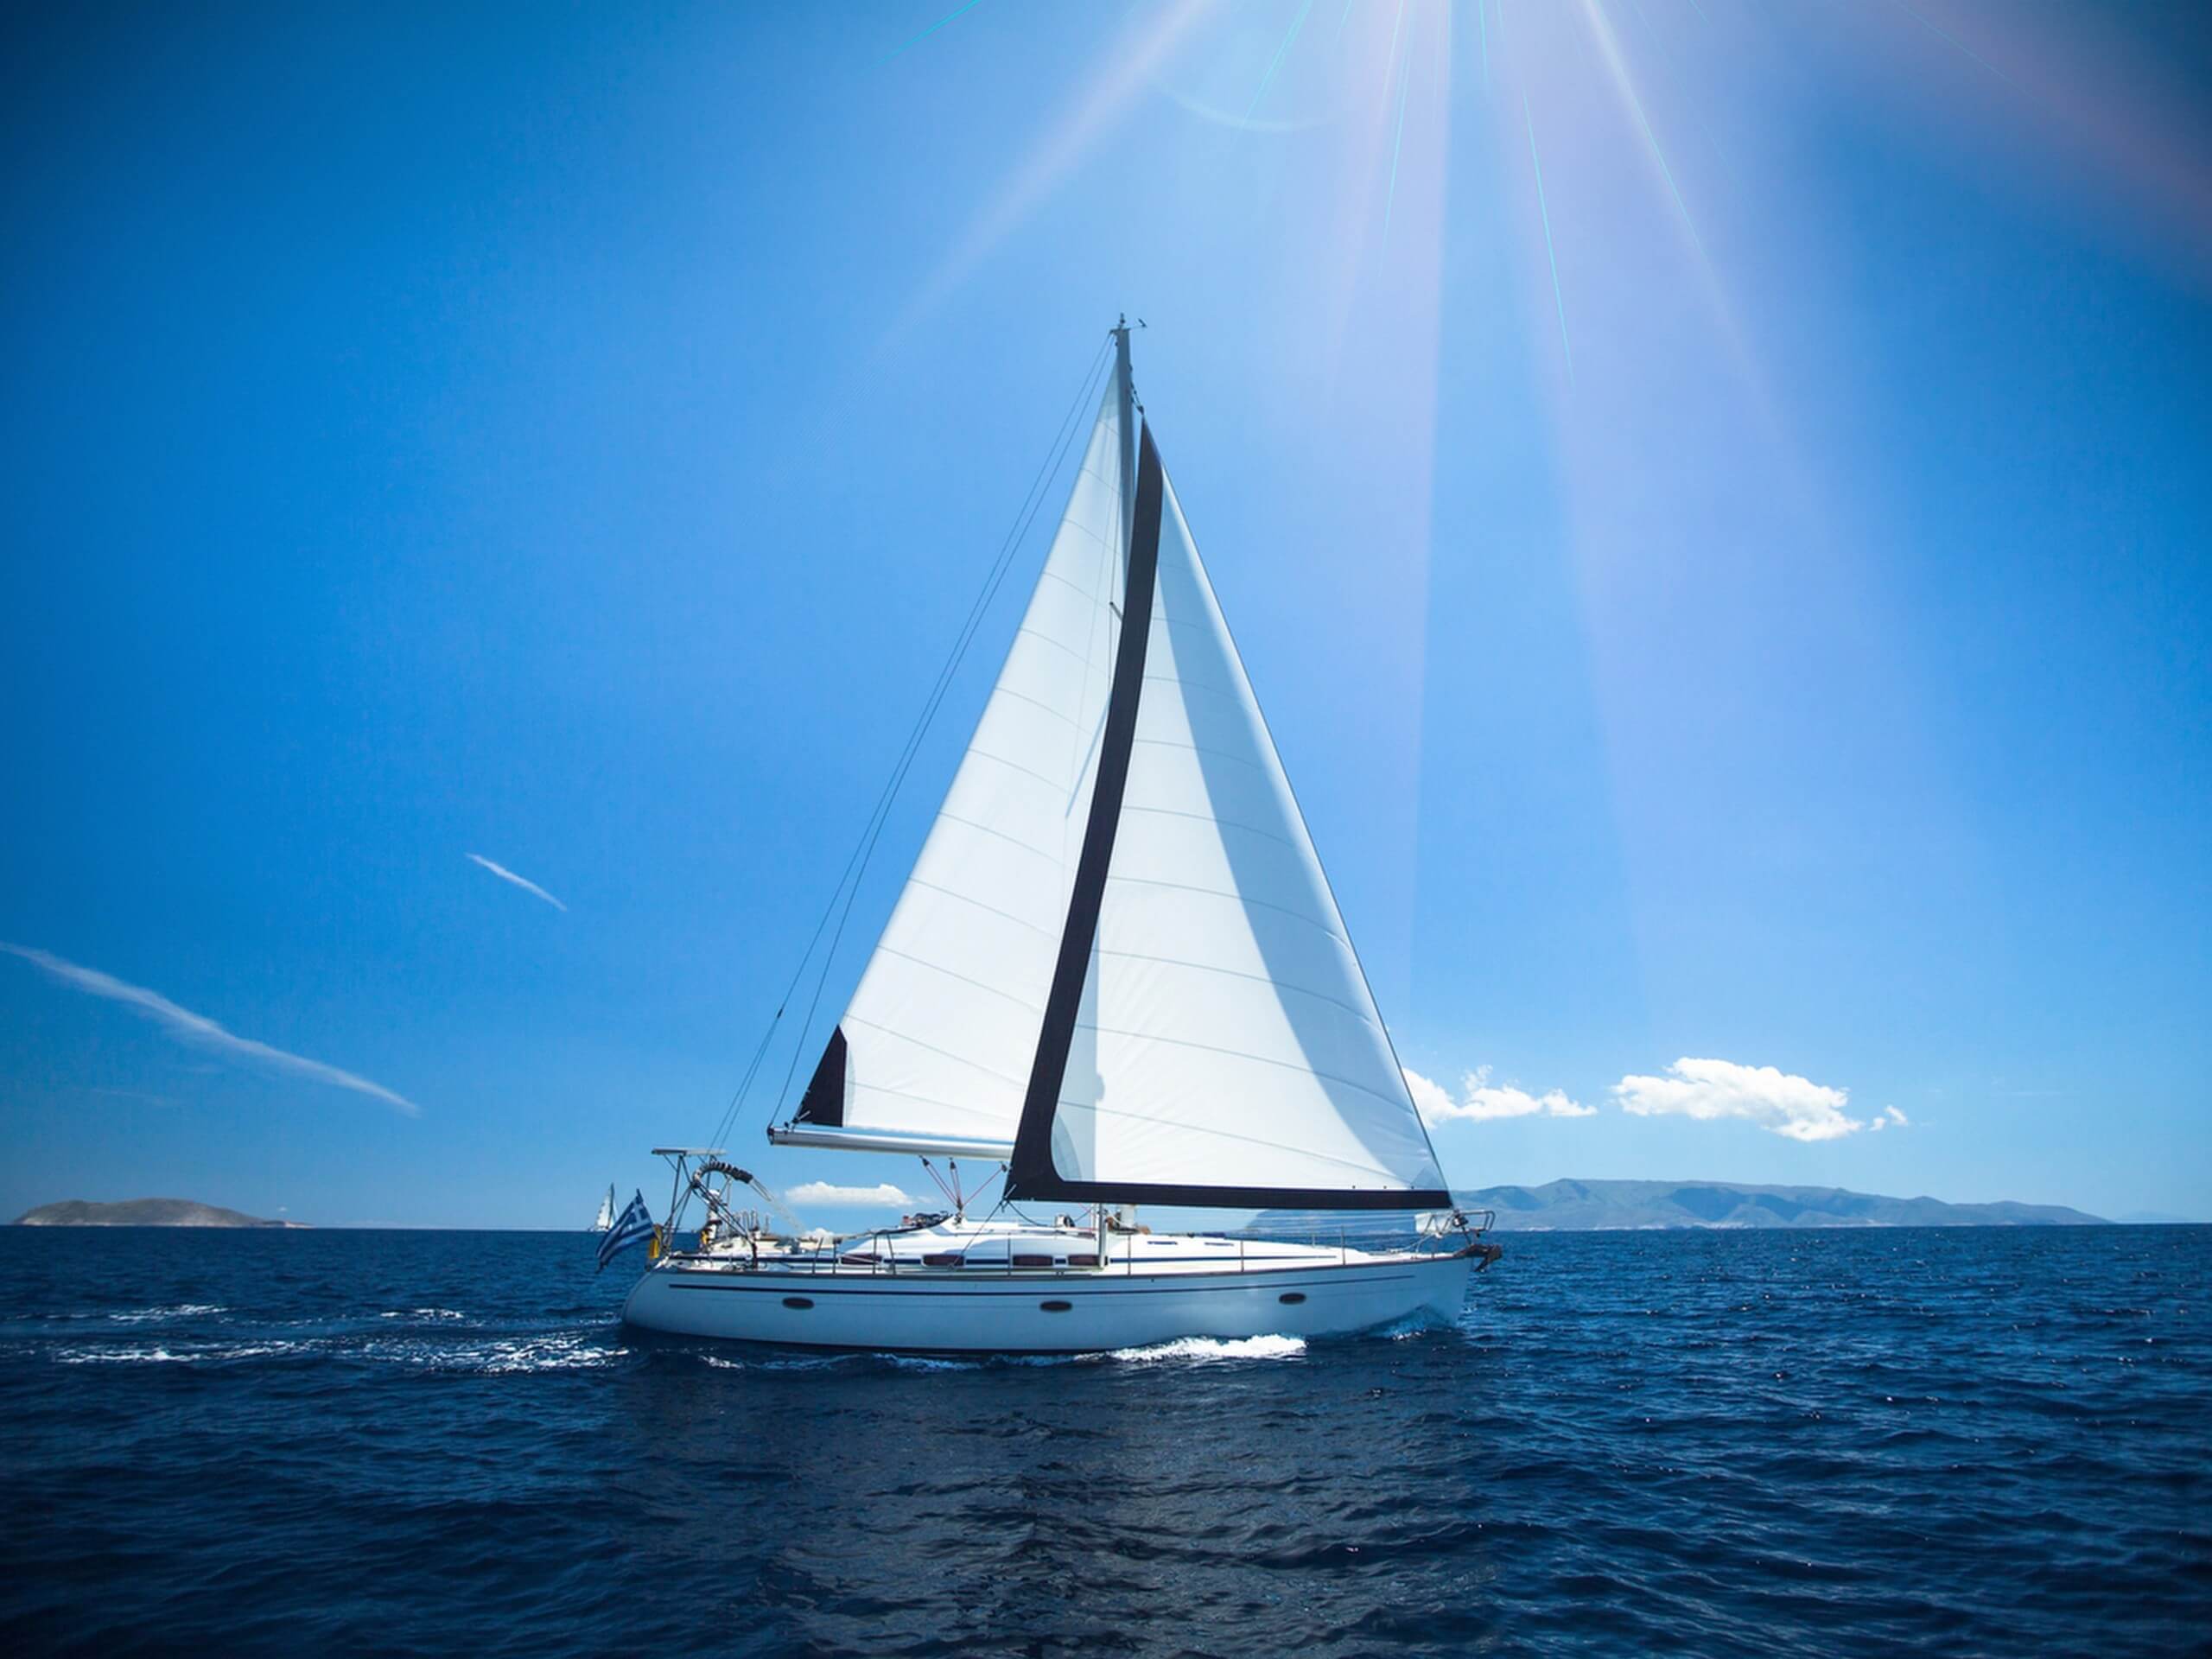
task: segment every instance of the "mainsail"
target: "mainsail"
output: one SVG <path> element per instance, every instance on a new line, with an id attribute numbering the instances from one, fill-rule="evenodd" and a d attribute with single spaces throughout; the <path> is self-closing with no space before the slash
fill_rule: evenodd
<path id="1" fill-rule="evenodd" d="M 771 1133 L 783 1143 L 1010 1156 L 1008 1198 L 1236 1206 L 1389 1209 L 1448 1207 L 1451 1198 L 1147 425 L 1134 444 L 1124 334 L 1117 382 L 1103 403 L 1073 496 L 1023 623 L 936 825 L 791 1123 Z"/>

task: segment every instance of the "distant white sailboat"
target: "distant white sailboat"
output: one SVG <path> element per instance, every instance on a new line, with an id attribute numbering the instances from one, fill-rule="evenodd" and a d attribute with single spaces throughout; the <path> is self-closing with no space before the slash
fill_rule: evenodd
<path id="1" fill-rule="evenodd" d="M 693 1193 L 709 1211 L 697 1249 L 659 1255 L 628 1296 L 624 1317 L 652 1330 L 808 1345 L 950 1351 L 1081 1351 L 1195 1337 L 1333 1334 L 1460 1309 L 1471 1270 L 1497 1255 L 1453 1203 L 1132 385 L 1127 326 L 1115 329 L 1116 362 L 1067 509 L 990 698 L 905 888 L 791 1120 L 770 1129 L 773 1145 L 990 1160 L 1007 1172 L 1002 1205 L 1066 1206 L 1052 1223 L 969 1216 L 956 1185 L 949 1213 L 842 1239 L 785 1228 L 735 1206 L 741 1185 L 773 1197 L 712 1149 L 661 1148 L 677 1166 L 668 1239 Z M 1389 1251 L 1155 1233 L 1134 1223 L 1139 1205 L 1420 1213 L 1420 1243 Z"/>
<path id="2" fill-rule="evenodd" d="M 612 1230 L 615 1216 L 615 1188 L 610 1184 L 595 1218 L 589 1230 L 593 1234 L 605 1234 Z"/>

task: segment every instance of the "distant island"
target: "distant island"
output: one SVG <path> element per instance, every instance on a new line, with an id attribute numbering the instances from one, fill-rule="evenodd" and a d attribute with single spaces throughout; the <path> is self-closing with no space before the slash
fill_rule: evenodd
<path id="1" fill-rule="evenodd" d="M 307 1224 L 255 1217 L 232 1210 L 184 1199 L 146 1198 L 119 1202 L 64 1201 L 36 1207 L 18 1217 L 15 1224 L 24 1226 L 134 1226 L 300 1229 Z"/>
<path id="2" fill-rule="evenodd" d="M 1536 1187 L 1497 1186 L 1457 1195 L 1462 1208 L 1495 1210 L 1500 1230 L 1583 1230 L 1682 1228 L 1754 1228 L 2072 1225 L 2104 1224 L 2103 1218 L 2065 1206 L 2016 1203 L 1954 1204 L 1927 1197 L 1904 1198 L 1859 1193 L 1837 1188 L 1752 1185 L 1711 1181 L 1592 1180 L 1559 1179 Z"/>
<path id="3" fill-rule="evenodd" d="M 1903 1198 L 1854 1192 L 1837 1188 L 1752 1185 L 1713 1181 L 1561 1179 L 1534 1187 L 1507 1185 L 1459 1192 L 1454 1203 L 1467 1211 L 1494 1211 L 1499 1231 L 2063 1225 L 2107 1224 L 2103 1218 L 2068 1207 L 2015 1203 L 1955 1204 L 1925 1197 Z M 1268 1211 L 1257 1217 L 1245 1230 L 1255 1235 L 1340 1230 L 1346 1218 L 1304 1211 Z"/>

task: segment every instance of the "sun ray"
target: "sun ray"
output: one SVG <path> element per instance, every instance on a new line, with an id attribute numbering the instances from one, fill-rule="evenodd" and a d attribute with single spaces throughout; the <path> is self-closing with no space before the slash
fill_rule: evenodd
<path id="1" fill-rule="evenodd" d="M 2009 86 L 2015 85 L 2011 78 L 1953 35 L 1904 0 L 1894 0 L 1899 7 L 1925 28 Z"/>
<path id="2" fill-rule="evenodd" d="M 924 29 L 877 60 L 879 65 L 890 61 L 973 9 L 981 0 L 964 0 L 962 3 Z"/>
<path id="3" fill-rule="evenodd" d="M 1248 121 L 1256 111 L 1292 45 L 1314 1 L 1304 0 L 1279 46 L 1245 112 L 1245 118 Z"/>
<path id="4" fill-rule="evenodd" d="M 1574 385 L 1574 373 L 1561 288 L 1549 224 L 1532 116 L 1527 96 L 1524 91 L 1524 120 L 1527 125 L 1531 151 L 1532 165 L 1547 249 L 1554 289 L 1555 304 L 1561 333 L 1563 353 L 1570 385 Z"/>
<path id="5" fill-rule="evenodd" d="M 1454 21 L 1456 13 L 1448 1 L 1436 13 L 1439 38 L 1433 59 L 1436 72 L 1431 79 L 1434 91 L 1431 106 L 1432 112 L 1441 119 L 1448 101 L 1451 86 L 1451 69 L 1455 45 Z"/>
<path id="6" fill-rule="evenodd" d="M 1387 239 L 1394 212 L 1398 169 L 1402 144 L 1406 103 L 1412 70 L 1412 37 L 1408 36 L 1404 64 L 1398 73 L 1399 96 L 1382 233 Z M 1394 60 L 1396 54 L 1397 29 L 1394 28 L 1392 51 Z M 1402 22 L 1405 0 L 1400 0 L 1399 20 Z"/>
<path id="7" fill-rule="evenodd" d="M 1584 9 L 1617 86 L 1640 125 L 1654 160 L 1700 259 L 1707 259 L 1706 250 L 1638 96 L 1610 23 L 1597 0 L 1585 0 Z"/>

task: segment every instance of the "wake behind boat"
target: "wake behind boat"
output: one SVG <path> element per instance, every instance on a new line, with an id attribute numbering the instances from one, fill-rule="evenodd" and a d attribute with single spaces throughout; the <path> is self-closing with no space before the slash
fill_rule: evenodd
<path id="1" fill-rule="evenodd" d="M 738 1203 L 742 1187 L 773 1208 L 767 1189 L 709 1149 L 664 1149 L 678 1175 L 663 1238 L 671 1240 L 695 1197 L 708 1211 L 697 1249 L 659 1255 L 628 1298 L 624 1317 L 648 1329 L 822 1346 L 956 1351 L 1074 1351 L 1193 1337 L 1339 1334 L 1460 1308 L 1471 1269 L 1497 1255 L 1452 1200 L 1133 387 L 1127 325 L 1114 329 L 1114 364 L 1066 512 L 992 693 L 907 883 L 790 1120 L 769 1130 L 772 1145 L 992 1160 L 1006 1176 L 999 1210 L 971 1221 L 956 1187 L 951 1211 L 851 1238 L 780 1229 Z M 1135 1224 L 1136 1205 L 1420 1214 L 1420 1242 L 1387 1251 L 1154 1233 Z M 1042 1226 L 1023 1205 L 1070 1206 Z"/>

